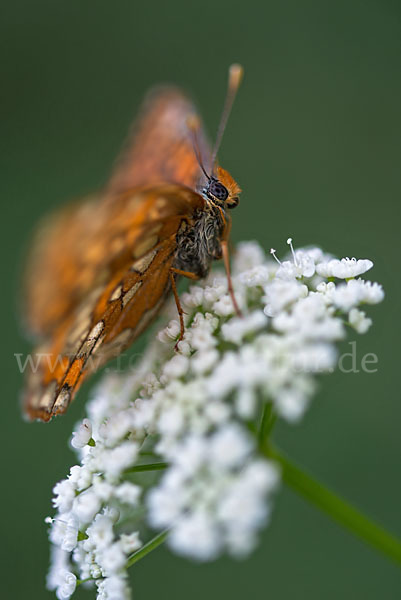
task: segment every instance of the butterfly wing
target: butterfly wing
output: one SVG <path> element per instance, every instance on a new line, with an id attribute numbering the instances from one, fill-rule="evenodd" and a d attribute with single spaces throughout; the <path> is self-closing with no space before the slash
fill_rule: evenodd
<path id="1" fill-rule="evenodd" d="M 51 336 L 55 328 L 96 288 L 103 288 L 126 259 L 126 254 L 136 250 L 139 254 L 145 242 L 155 235 L 160 223 L 178 214 L 186 214 L 191 204 L 187 202 L 188 197 L 195 207 L 202 201 L 194 191 L 176 185 L 166 184 L 158 187 L 138 188 L 115 197 L 91 198 L 77 206 L 69 207 L 51 219 L 38 234 L 36 243 L 32 249 L 27 269 L 24 313 L 30 330 L 40 338 Z"/>
<path id="2" fill-rule="evenodd" d="M 117 161 L 109 183 L 108 189 L 113 192 L 120 192 L 135 186 L 152 183 L 167 182 L 181 184 L 195 189 L 202 175 L 194 150 L 192 136 L 188 127 L 188 118 L 195 115 L 200 122 L 195 106 L 181 91 L 173 87 L 160 87 L 150 92 L 146 98 L 139 116 L 133 126 L 125 148 Z M 198 135 L 198 143 L 201 157 L 206 168 L 209 168 L 211 152 L 204 130 L 200 127 Z"/>
<path id="3" fill-rule="evenodd" d="M 127 244 L 104 269 L 99 280 L 83 298 L 53 328 L 42 345 L 33 356 L 33 365 L 29 373 L 24 401 L 24 412 L 31 418 L 38 418 L 47 421 L 54 415 L 65 412 L 81 383 L 87 375 L 129 346 L 156 316 L 170 289 L 169 272 L 175 258 L 177 233 L 181 227 L 190 225 L 195 213 L 203 208 L 203 198 L 196 193 L 177 185 L 163 186 L 135 192 L 134 196 L 141 204 L 147 217 L 131 227 L 132 243 Z"/>
<path id="4" fill-rule="evenodd" d="M 26 271 L 25 304 L 23 311 L 27 328 L 38 337 L 49 336 L 57 325 L 77 306 L 94 287 L 103 285 L 113 269 L 118 256 L 127 246 L 135 247 L 142 233 L 159 216 L 151 214 L 146 202 L 146 195 L 137 195 L 135 191 L 159 184 L 171 183 L 195 189 L 202 175 L 195 154 L 187 123 L 188 117 L 195 115 L 195 107 L 183 93 L 174 88 L 161 88 L 152 92 L 145 101 L 127 145 L 116 165 L 105 192 L 68 206 L 46 220 L 39 229 L 31 249 Z M 199 144 L 205 161 L 211 155 L 204 133 L 199 131 Z M 168 205 L 162 209 L 151 201 L 153 213 L 162 210 L 168 215 Z"/>
<path id="5" fill-rule="evenodd" d="M 195 114 L 195 108 L 185 95 L 173 88 L 162 88 L 151 93 L 145 102 L 127 146 L 117 163 L 104 193 L 66 207 L 49 219 L 39 231 L 31 251 L 27 269 L 24 317 L 29 330 L 43 341 L 33 357 L 24 397 L 24 410 L 29 417 L 48 420 L 55 414 L 64 412 L 86 375 L 124 349 L 145 329 L 162 305 L 169 290 L 169 269 L 174 259 L 177 233 L 184 222 L 190 221 L 195 211 L 203 209 L 203 198 L 194 191 L 202 175 L 195 154 L 186 120 Z M 210 153 L 205 136 L 199 132 L 199 144 L 203 158 L 207 165 Z"/>

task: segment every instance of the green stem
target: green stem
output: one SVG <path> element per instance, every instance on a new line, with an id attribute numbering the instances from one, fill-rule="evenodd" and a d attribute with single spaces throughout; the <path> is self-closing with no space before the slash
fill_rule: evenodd
<path id="1" fill-rule="evenodd" d="M 362 514 L 350 504 L 315 480 L 293 463 L 279 450 L 265 444 L 262 450 L 266 456 L 277 461 L 281 465 L 283 481 L 310 502 L 325 512 L 355 535 L 381 552 L 401 566 L 401 541 Z"/>
<path id="2" fill-rule="evenodd" d="M 136 465 L 132 467 L 125 470 L 125 473 L 148 472 L 147 471 L 163 470 L 167 468 L 168 467 L 168 463 L 164 462 L 159 462 L 157 463 L 152 463 Z"/>
<path id="3" fill-rule="evenodd" d="M 166 539 L 168 534 L 168 530 L 165 530 L 157 535 L 151 540 L 148 542 L 140 549 L 136 552 L 128 559 L 126 564 L 126 568 L 129 568 L 163 543 Z"/>
<path id="4" fill-rule="evenodd" d="M 273 406 L 271 402 L 265 402 L 263 408 L 258 434 L 258 439 L 259 447 L 262 448 L 265 442 L 268 438 L 275 424 L 276 416 L 273 410 Z"/>

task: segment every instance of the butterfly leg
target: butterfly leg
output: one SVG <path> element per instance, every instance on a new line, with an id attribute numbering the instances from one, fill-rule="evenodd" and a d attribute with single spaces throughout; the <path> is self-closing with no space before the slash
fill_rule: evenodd
<path id="1" fill-rule="evenodd" d="M 175 275 L 179 275 L 184 276 L 193 280 L 196 280 L 200 278 L 196 274 L 171 267 L 169 273 L 169 275 L 174 296 L 179 316 L 180 326 L 180 335 L 175 346 L 175 348 L 177 351 L 179 342 L 183 339 L 185 331 L 184 319 L 183 315 L 185 314 L 180 302 L 175 279 Z"/>
<path id="2" fill-rule="evenodd" d="M 237 315 L 241 317 L 243 316 L 241 311 L 236 300 L 232 283 L 229 256 L 228 243 L 225 239 L 221 243 L 223 261 L 226 272 L 228 285 L 228 291 L 233 303 L 234 308 Z"/>

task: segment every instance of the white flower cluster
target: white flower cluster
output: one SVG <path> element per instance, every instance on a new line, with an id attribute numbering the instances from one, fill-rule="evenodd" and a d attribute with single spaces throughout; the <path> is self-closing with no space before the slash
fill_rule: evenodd
<path id="1" fill-rule="evenodd" d="M 53 503 L 58 512 L 51 521 L 52 563 L 47 582 L 60 600 L 71 597 L 78 579 L 96 583 L 98 600 L 128 599 L 127 560 L 143 546 L 138 532 L 146 527 L 167 531 L 167 543 L 175 552 L 200 560 L 212 560 L 225 551 L 234 556 L 245 556 L 255 545 L 260 528 L 268 521 L 272 494 L 279 482 L 279 472 L 274 463 L 263 455 L 258 427 L 264 407 L 268 406 L 271 413 L 293 422 L 301 418 L 315 389 L 316 373 L 333 371 L 337 360 L 335 343 L 344 337 L 347 325 L 364 334 L 371 323 L 359 305 L 379 303 L 383 298 L 382 286 L 356 278 L 374 265 L 370 260 L 335 259 L 316 248 L 294 251 L 289 238 L 292 256 L 288 261 L 273 260 L 254 242 L 239 245 L 233 264 L 233 286 L 243 316 L 236 316 L 227 288 L 227 275 L 212 273 L 204 284 L 193 286 L 180 298 L 186 315 L 186 333 L 174 351 L 180 330 L 178 320 L 172 320 L 150 347 L 133 374 L 106 376 L 88 407 L 88 417 L 78 426 L 71 443 L 80 456 L 80 464 L 71 468 L 69 476 L 55 486 Z"/>
<path id="2" fill-rule="evenodd" d="M 200 433 L 189 434 L 170 448 L 168 454 L 171 466 L 156 487 L 148 494 L 149 522 L 156 528 L 171 527 L 169 545 L 179 553 L 201 560 L 210 560 L 217 557 L 225 548 L 234 555 L 246 555 L 254 546 L 256 533 L 268 517 L 268 506 L 265 501 L 268 493 L 275 487 L 279 475 L 273 464 L 255 457 L 255 448 L 241 426 L 232 421 L 218 427 L 210 436 Z"/>

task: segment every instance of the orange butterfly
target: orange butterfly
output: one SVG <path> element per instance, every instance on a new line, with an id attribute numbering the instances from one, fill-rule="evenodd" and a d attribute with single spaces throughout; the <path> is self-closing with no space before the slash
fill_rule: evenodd
<path id="1" fill-rule="evenodd" d="M 64 413 L 85 377 L 125 349 L 139 336 L 155 317 L 171 291 L 175 297 L 181 325 L 181 339 L 184 332 L 183 314 L 176 289 L 176 278 L 181 275 L 193 279 L 204 278 L 213 260 L 223 258 L 228 276 L 228 288 L 237 310 L 230 277 L 227 242 L 231 223 L 227 210 L 237 205 L 240 188 L 228 172 L 216 165 L 216 155 L 230 110 L 242 76 L 242 67 L 233 64 L 229 71 L 228 91 L 214 151 L 210 151 L 193 105 L 181 91 L 173 88 L 162 88 L 155 91 L 146 100 L 132 139 L 112 175 L 106 190 L 77 204 L 67 206 L 43 224 L 32 249 L 27 270 L 25 314 L 29 329 L 43 341 L 36 351 L 37 367 L 29 372 L 24 397 L 24 412 L 32 419 L 50 420 L 53 415 Z"/>

